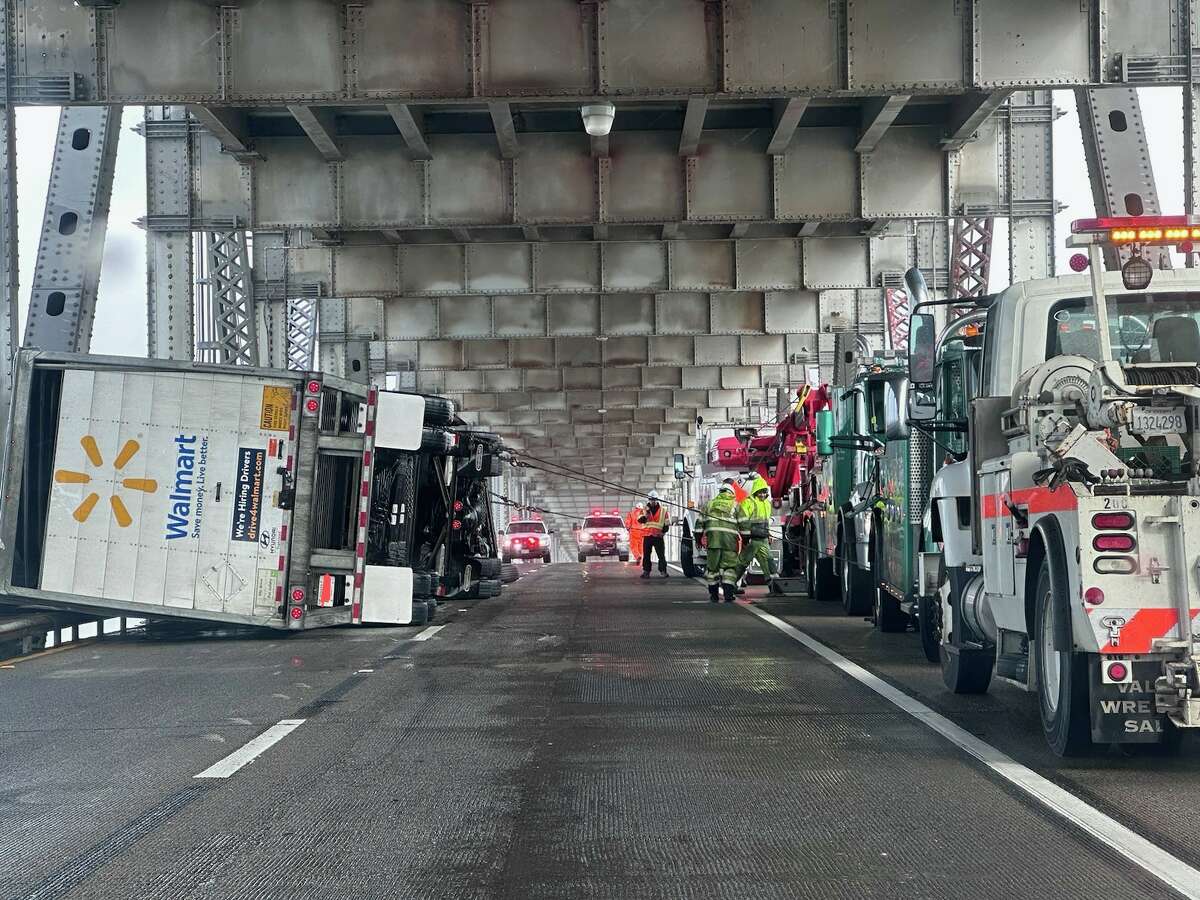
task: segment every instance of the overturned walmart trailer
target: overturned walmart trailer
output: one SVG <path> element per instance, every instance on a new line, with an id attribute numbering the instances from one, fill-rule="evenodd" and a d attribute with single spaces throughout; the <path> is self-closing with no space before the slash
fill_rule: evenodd
<path id="1" fill-rule="evenodd" d="M 497 473 L 499 443 L 462 426 L 448 400 L 409 393 L 384 391 L 317 373 L 25 351 L 16 360 L 0 508 L 0 595 L 27 606 L 196 619 L 294 629 L 353 623 L 403 624 L 427 620 L 441 597 L 498 594 L 498 563 L 486 478 Z"/>

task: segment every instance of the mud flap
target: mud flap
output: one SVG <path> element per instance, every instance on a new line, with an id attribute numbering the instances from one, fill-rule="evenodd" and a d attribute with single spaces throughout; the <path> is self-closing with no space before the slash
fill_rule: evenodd
<path id="1" fill-rule="evenodd" d="M 1102 656 L 1089 653 L 1089 675 L 1092 741 L 1096 743 L 1159 743 L 1164 739 L 1165 717 L 1155 711 L 1154 683 L 1162 668 L 1161 662 L 1154 660 L 1132 661 L 1132 681 L 1124 684 L 1104 684 L 1101 673 Z"/>

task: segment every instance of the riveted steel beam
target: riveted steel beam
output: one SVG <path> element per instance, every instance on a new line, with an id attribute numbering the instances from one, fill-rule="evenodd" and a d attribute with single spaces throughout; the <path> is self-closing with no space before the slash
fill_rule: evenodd
<path id="1" fill-rule="evenodd" d="M 423 132 L 421 113 L 406 104 L 388 104 L 386 108 L 396 125 L 407 147 L 410 157 L 415 160 L 429 160 L 433 158 L 430 149 Z"/>

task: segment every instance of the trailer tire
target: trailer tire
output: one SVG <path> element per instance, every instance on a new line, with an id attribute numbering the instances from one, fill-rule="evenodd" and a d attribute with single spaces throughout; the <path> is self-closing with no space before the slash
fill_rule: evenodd
<path id="1" fill-rule="evenodd" d="M 453 436 L 448 432 L 437 428 L 423 427 L 420 452 L 435 455 L 443 455 L 449 452 L 453 446 Z"/>
<path id="2" fill-rule="evenodd" d="M 503 564 L 499 573 L 499 579 L 502 584 L 510 584 L 515 582 L 519 579 L 520 575 L 519 571 L 514 564 Z"/>
<path id="3" fill-rule="evenodd" d="M 500 596 L 502 590 L 502 586 L 499 580 L 489 578 L 481 580 L 477 584 L 477 597 L 480 599 L 486 599 Z"/>
<path id="4" fill-rule="evenodd" d="M 882 540 L 880 536 L 881 524 L 877 521 L 873 529 L 871 572 L 873 592 L 872 613 L 875 625 L 882 633 L 901 633 L 908 630 L 909 618 L 901 608 L 900 601 L 885 589 L 883 574 L 883 555 Z"/>
<path id="5" fill-rule="evenodd" d="M 940 596 L 923 596 L 919 598 L 918 614 L 919 618 L 919 627 L 923 652 L 930 663 L 938 664 L 940 660 L 942 633 L 942 614 Z"/>
<path id="6" fill-rule="evenodd" d="M 838 547 L 838 557 L 841 564 L 840 579 L 842 606 L 847 616 L 865 616 L 870 612 L 872 604 L 870 574 L 861 569 L 851 560 L 848 548 L 850 544 L 843 530 Z"/>
<path id="7" fill-rule="evenodd" d="M 424 426 L 441 426 L 450 424 L 457 412 L 456 404 L 451 400 L 437 396 L 425 396 Z"/>
<path id="8" fill-rule="evenodd" d="M 492 558 L 477 558 L 474 562 L 480 579 L 494 578 L 498 576 L 501 570 L 503 564 L 500 559 Z"/>
<path id="9" fill-rule="evenodd" d="M 411 625 L 419 626 L 427 624 L 428 618 L 428 608 L 426 603 L 422 601 L 414 601 L 412 608 Z"/>
<path id="10" fill-rule="evenodd" d="M 1052 585 L 1050 555 L 1046 554 L 1042 561 L 1035 588 L 1035 624 L 1033 638 L 1030 642 L 1031 656 L 1031 675 L 1036 678 L 1040 712 L 1044 735 L 1053 752 L 1059 756 L 1075 756 L 1091 750 L 1090 690 L 1087 655 L 1068 650 L 1056 650 L 1054 636 L 1057 617 L 1063 614 L 1063 605 L 1056 596 Z"/>
<path id="11" fill-rule="evenodd" d="M 432 623 L 436 618 L 438 605 L 435 599 L 431 598 L 425 601 L 426 609 L 426 619 L 427 623 Z"/>

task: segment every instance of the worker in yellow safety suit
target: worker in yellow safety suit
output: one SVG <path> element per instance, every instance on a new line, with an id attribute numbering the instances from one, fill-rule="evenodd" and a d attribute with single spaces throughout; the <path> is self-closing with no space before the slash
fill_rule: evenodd
<path id="1" fill-rule="evenodd" d="M 732 484 L 724 483 L 720 488 L 716 496 L 705 505 L 697 522 L 697 531 L 702 533 L 707 553 L 705 576 L 711 602 L 719 602 L 723 590 L 725 603 L 734 602 L 739 568 L 739 552 L 742 512 L 736 501 Z"/>
<path id="2" fill-rule="evenodd" d="M 772 512 L 769 484 L 760 476 L 755 476 L 749 488 L 749 495 L 740 503 L 742 547 L 739 560 L 738 581 L 742 579 L 753 562 L 757 560 L 764 575 L 768 576 L 772 573 L 772 561 L 769 545 L 769 530 Z"/>

